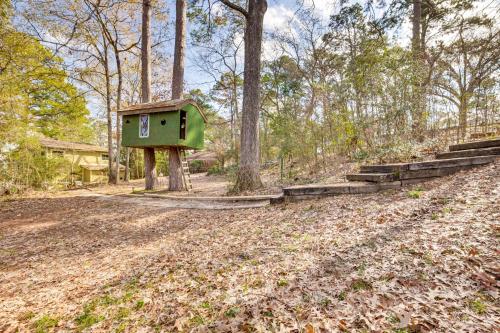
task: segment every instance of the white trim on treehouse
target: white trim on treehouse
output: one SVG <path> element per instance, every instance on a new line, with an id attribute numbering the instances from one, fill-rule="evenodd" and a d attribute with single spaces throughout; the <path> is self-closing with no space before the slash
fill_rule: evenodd
<path id="1" fill-rule="evenodd" d="M 149 114 L 140 114 L 139 117 L 139 137 L 142 138 L 148 138 L 149 136 Z"/>

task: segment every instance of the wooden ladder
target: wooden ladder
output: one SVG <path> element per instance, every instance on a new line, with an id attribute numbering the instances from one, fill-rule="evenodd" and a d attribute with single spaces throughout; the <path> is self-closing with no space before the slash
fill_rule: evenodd
<path id="1" fill-rule="evenodd" d="M 178 147 L 177 148 L 178 156 L 181 163 L 181 170 L 183 182 L 184 187 L 188 192 L 192 190 L 193 188 L 191 180 L 189 166 L 188 162 L 186 158 L 185 150 Z"/>

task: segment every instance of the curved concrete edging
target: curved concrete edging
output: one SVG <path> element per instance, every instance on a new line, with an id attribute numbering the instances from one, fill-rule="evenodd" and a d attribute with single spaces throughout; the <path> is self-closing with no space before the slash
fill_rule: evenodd
<path id="1" fill-rule="evenodd" d="M 192 201 L 215 202 L 248 202 L 269 201 L 279 199 L 283 194 L 271 195 L 266 195 L 244 196 L 217 196 L 211 197 L 203 196 L 175 196 L 163 194 L 149 193 L 144 193 L 143 196 L 155 198 L 160 198 L 172 200 L 187 201 L 192 200 Z"/>
<path id="2" fill-rule="evenodd" d="M 138 205 L 162 208 L 196 209 L 220 210 L 239 209 L 258 208 L 270 205 L 271 201 L 269 198 L 260 200 L 232 202 L 230 201 L 222 201 L 194 200 L 195 197 L 188 197 L 187 199 L 173 200 L 169 198 L 162 197 L 146 196 L 138 194 L 123 194 L 121 195 L 95 195 L 98 199 L 114 201 L 121 203 Z"/>

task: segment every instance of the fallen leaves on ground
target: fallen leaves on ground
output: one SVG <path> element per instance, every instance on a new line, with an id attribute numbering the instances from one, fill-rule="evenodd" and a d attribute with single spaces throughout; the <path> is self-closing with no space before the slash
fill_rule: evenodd
<path id="1" fill-rule="evenodd" d="M 424 184 L 419 198 L 409 197 L 405 192 L 412 189 L 367 195 L 343 196 L 249 210 L 214 211 L 170 209 L 126 205 L 116 201 L 103 201 L 93 197 L 58 197 L 14 200 L 0 203 L 0 332 L 26 331 L 159 332 L 183 331 L 249 332 L 493 332 L 500 326 L 498 301 L 498 243 L 500 212 L 499 163 Z"/>

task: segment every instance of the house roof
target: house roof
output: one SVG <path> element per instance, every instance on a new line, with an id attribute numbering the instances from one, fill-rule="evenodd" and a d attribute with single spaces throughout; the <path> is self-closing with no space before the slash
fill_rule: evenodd
<path id="1" fill-rule="evenodd" d="M 181 109 L 187 105 L 191 105 L 195 106 L 198 111 L 201 115 L 206 123 L 208 119 L 206 117 L 196 102 L 192 99 L 177 99 L 165 101 L 155 102 L 138 104 L 129 106 L 118 111 L 119 114 L 124 115 L 129 115 L 160 112 L 176 111 Z"/>
<path id="2" fill-rule="evenodd" d="M 79 143 L 69 142 L 63 141 L 47 138 L 40 138 L 40 143 L 43 147 L 60 149 L 67 150 L 87 151 L 98 152 L 106 152 L 109 150 L 106 148 L 94 145 Z"/>
<path id="3" fill-rule="evenodd" d="M 108 169 L 108 165 L 106 164 L 81 164 L 80 167 L 86 169 L 93 171 L 98 170 L 106 170 Z M 125 166 L 121 164 L 120 165 L 120 170 L 126 169 L 125 168 Z"/>

